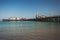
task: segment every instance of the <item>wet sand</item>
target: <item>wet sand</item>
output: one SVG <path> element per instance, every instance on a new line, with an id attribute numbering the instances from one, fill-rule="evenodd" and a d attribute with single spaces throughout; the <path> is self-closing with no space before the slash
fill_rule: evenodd
<path id="1" fill-rule="evenodd" d="M 0 40 L 60 40 L 60 33 L 55 33 L 57 32 L 53 33 L 48 33 L 37 31 L 27 32 L 25 33 L 23 32 L 19 34 L 19 33 L 14 34 L 10 33 L 10 34 L 7 32 L 4 34 L 3 35 L 1 30 L 0 33 Z"/>

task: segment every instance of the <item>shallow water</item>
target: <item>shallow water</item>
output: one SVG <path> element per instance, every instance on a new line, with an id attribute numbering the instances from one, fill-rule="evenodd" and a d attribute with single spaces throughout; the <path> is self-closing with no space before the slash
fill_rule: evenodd
<path id="1" fill-rule="evenodd" d="M 0 40 L 60 40 L 60 23 L 52 22 L 42 22 L 28 21 L 18 21 L 4 22 L 0 21 Z"/>

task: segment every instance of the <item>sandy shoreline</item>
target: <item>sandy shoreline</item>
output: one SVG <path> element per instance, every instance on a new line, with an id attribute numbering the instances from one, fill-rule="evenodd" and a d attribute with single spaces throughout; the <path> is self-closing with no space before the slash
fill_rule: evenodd
<path id="1" fill-rule="evenodd" d="M 36 31 L 34 32 L 32 32 L 26 33 L 22 35 L 19 35 L 17 32 L 14 36 L 13 34 L 7 35 L 8 34 L 5 35 L 4 33 L 4 35 L 0 33 L 0 40 L 60 40 L 59 36 L 60 38 L 59 34 L 60 36 L 60 34 L 54 33 L 50 34 L 52 33 L 47 33 Z"/>

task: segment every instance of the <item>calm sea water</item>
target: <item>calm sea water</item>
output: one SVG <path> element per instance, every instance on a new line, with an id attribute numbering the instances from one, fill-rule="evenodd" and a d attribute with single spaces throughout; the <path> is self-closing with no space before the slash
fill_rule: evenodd
<path id="1" fill-rule="evenodd" d="M 60 23 L 52 22 L 42 22 L 28 21 L 16 21 L 6 22 L 0 21 L 0 40 L 60 40 Z"/>

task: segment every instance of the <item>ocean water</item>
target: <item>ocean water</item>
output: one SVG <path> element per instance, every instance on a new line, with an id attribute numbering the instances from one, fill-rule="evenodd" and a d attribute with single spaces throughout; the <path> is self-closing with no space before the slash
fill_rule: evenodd
<path id="1" fill-rule="evenodd" d="M 6 22 L 0 21 L 0 40 L 60 40 L 60 23 L 52 22 L 42 22 L 28 21 L 14 21 Z"/>

